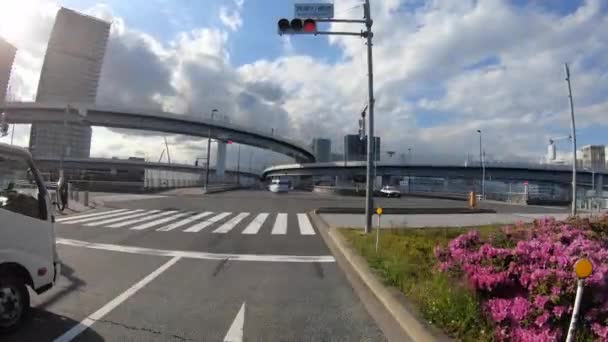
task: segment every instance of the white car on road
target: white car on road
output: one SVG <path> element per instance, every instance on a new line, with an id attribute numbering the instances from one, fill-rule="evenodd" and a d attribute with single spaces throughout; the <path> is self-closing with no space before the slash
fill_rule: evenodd
<path id="1" fill-rule="evenodd" d="M 391 186 L 385 186 L 381 188 L 380 192 L 381 196 L 390 197 L 394 197 L 398 198 L 401 196 L 401 192 L 400 191 L 397 187 Z"/>
<path id="2" fill-rule="evenodd" d="M 270 191 L 275 193 L 288 192 L 290 189 L 290 182 L 287 180 L 283 180 L 276 178 L 272 180 L 270 186 L 269 184 L 269 189 Z"/>

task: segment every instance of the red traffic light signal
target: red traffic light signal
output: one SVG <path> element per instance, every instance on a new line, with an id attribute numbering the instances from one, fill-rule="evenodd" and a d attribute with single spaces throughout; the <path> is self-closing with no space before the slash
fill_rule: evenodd
<path id="1" fill-rule="evenodd" d="M 304 21 L 303 28 L 304 32 L 311 33 L 317 32 L 316 31 L 316 21 L 312 19 L 307 19 Z"/>
<path id="2" fill-rule="evenodd" d="M 312 19 L 307 19 L 303 20 L 299 18 L 295 18 L 290 21 L 286 18 L 282 18 L 277 22 L 278 29 L 278 33 L 282 35 L 283 34 L 313 33 L 317 32 L 316 20 Z"/>

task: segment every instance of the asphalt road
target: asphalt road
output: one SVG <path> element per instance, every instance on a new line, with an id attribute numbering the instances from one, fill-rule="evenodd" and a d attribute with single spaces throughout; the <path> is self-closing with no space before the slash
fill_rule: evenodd
<path id="1" fill-rule="evenodd" d="M 200 197 L 170 197 L 108 202 L 105 208 L 59 217 L 56 229 L 59 253 L 63 263 L 63 272 L 57 285 L 48 292 L 39 296 L 32 294 L 33 310 L 31 319 L 16 334 L 2 337 L 2 341 L 228 341 L 384 341 L 385 337 L 364 307 L 334 260 L 318 232 L 305 217 L 306 206 L 314 204 L 314 199 L 306 194 L 293 193 L 287 197 L 276 198 L 265 192 L 244 192 Z M 311 203 L 302 206 L 297 199 L 300 195 Z M 223 213 L 231 213 L 216 220 L 211 219 Z M 118 224 L 122 227 L 108 227 Z"/>
<path id="2" fill-rule="evenodd" d="M 231 341 L 384 341 L 385 337 L 354 292 L 317 231 L 305 213 L 320 207 L 362 207 L 365 199 L 298 192 L 275 194 L 264 191 L 239 191 L 204 196 L 123 196 L 109 197 L 104 208 L 58 218 L 56 229 L 59 253 L 63 263 L 62 275 L 54 288 L 40 296 L 32 295 L 34 309 L 30 320 L 15 334 L 2 337 L 2 341 Z M 413 207 L 464 207 L 467 202 L 405 197 L 401 199 L 378 199 L 378 205 Z M 547 212 L 551 209 L 490 204 L 500 212 Z"/>

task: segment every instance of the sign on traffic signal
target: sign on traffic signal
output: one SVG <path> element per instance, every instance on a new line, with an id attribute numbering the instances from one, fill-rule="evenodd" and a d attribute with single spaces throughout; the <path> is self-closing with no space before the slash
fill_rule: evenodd
<path id="1" fill-rule="evenodd" d="M 317 27 L 315 19 L 307 19 L 303 20 L 299 18 L 295 18 L 291 20 L 291 21 L 285 18 L 283 18 L 278 21 L 278 32 L 280 35 L 285 34 L 313 34 L 317 33 Z"/>

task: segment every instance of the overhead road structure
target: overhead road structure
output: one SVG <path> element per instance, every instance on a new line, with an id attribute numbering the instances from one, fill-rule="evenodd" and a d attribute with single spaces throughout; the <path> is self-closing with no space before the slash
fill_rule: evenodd
<path id="1" fill-rule="evenodd" d="M 489 179 L 551 182 L 563 184 L 569 184 L 572 179 L 572 172 L 570 167 L 566 165 L 541 165 L 514 163 L 488 164 L 486 166 L 486 177 Z M 457 165 L 427 164 L 412 164 L 376 163 L 376 176 L 418 177 L 462 178 L 473 179 L 479 179 L 479 167 L 475 165 L 461 166 Z M 341 177 L 364 176 L 366 172 L 366 162 L 348 162 L 346 166 L 341 162 L 332 162 L 330 163 L 313 163 L 278 165 L 265 169 L 262 174 L 263 178 L 283 176 L 336 176 Z M 588 170 L 578 170 L 578 184 L 587 185 L 592 184 L 593 173 Z M 607 170 L 600 172 L 595 172 L 595 177 L 608 176 Z"/>
<path id="2" fill-rule="evenodd" d="M 0 111 L 5 111 L 8 123 L 26 124 L 50 122 L 59 123 L 63 121 L 85 123 L 92 126 L 141 130 L 186 135 L 207 138 L 210 130 L 211 139 L 231 140 L 237 143 L 248 145 L 270 150 L 293 158 L 298 162 L 314 162 L 315 158 L 311 150 L 298 142 L 267 132 L 226 122 L 217 121 L 207 118 L 156 111 L 119 108 L 119 107 L 72 103 L 9 102 L 0 103 Z M 65 114 L 67 105 L 73 109 L 69 115 Z"/>

